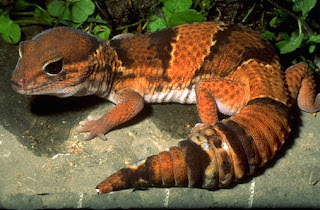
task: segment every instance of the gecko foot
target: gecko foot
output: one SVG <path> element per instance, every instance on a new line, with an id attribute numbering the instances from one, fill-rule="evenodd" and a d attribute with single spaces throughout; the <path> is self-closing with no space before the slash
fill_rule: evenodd
<path id="1" fill-rule="evenodd" d="M 96 137 L 98 137 L 103 140 L 106 140 L 106 138 L 104 134 L 106 133 L 106 130 L 104 126 L 103 125 L 102 120 L 98 119 L 99 120 L 95 120 L 92 116 L 88 116 L 87 120 L 81 121 L 79 122 L 79 126 L 77 129 L 77 131 L 81 133 L 85 133 L 88 132 L 88 134 L 84 136 L 86 140 L 90 140 Z"/>

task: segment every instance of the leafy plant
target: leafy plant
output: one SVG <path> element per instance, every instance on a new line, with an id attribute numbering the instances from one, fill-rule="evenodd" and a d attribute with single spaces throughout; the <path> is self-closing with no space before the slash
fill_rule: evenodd
<path id="1" fill-rule="evenodd" d="M 106 24 L 106 21 L 103 21 L 99 15 L 98 15 L 94 18 L 89 18 L 88 21 L 92 21 L 96 23 L 104 23 L 102 24 L 96 24 L 92 30 L 89 27 L 84 30 L 89 31 L 90 31 L 95 35 L 103 39 L 109 39 L 109 38 L 111 31 L 105 24 Z"/>
<path id="2" fill-rule="evenodd" d="M 9 8 L 8 10 L 0 9 L 0 33 L 2 36 L 3 40 L 9 43 L 14 44 L 20 41 L 21 34 L 21 30 L 19 24 L 35 24 L 52 25 L 52 19 L 45 10 L 41 8 L 41 7 L 34 3 L 30 3 L 24 0 L 16 0 L 11 10 L 14 15 L 23 17 L 28 16 L 32 16 L 32 19 L 28 19 L 20 20 L 13 21 L 10 17 Z M 29 12 L 30 9 L 34 11 Z"/>
<path id="3" fill-rule="evenodd" d="M 293 0 L 294 4 L 293 7 L 293 11 L 298 12 L 302 12 L 302 16 L 304 20 L 308 15 L 309 11 L 314 8 L 317 2 L 317 0 Z"/>
<path id="4" fill-rule="evenodd" d="M 21 35 L 21 31 L 19 25 L 15 23 L 10 19 L 8 11 L 6 11 L 2 9 L 0 9 L 0 34 L 1 34 L 4 41 L 8 43 L 14 44 L 18 42 L 20 39 Z"/>
<path id="5" fill-rule="evenodd" d="M 296 32 L 292 32 L 290 38 L 287 33 L 282 33 L 282 37 L 285 39 L 279 42 L 275 44 L 279 49 L 281 54 L 284 54 L 289 53 L 293 51 L 301 46 L 305 36 L 303 32 L 302 33 L 301 22 L 302 21 L 298 20 L 299 31 L 298 36 Z"/>
<path id="6" fill-rule="evenodd" d="M 163 12 L 163 16 L 159 16 L 155 15 L 150 19 L 154 19 L 153 20 L 149 22 L 148 27 L 149 27 L 149 31 L 153 32 L 163 28 L 170 27 L 186 23 L 199 22 L 205 21 L 205 17 L 199 12 L 194 9 L 191 9 L 191 8 L 193 4 L 192 0 L 160 0 L 163 4 L 162 11 Z"/>
<path id="7" fill-rule="evenodd" d="M 61 23 L 63 23 L 69 26 L 68 22 L 76 23 L 76 24 L 80 25 L 85 22 L 88 18 L 88 17 L 94 13 L 95 7 L 94 3 L 90 0 L 70 0 L 68 1 L 57 0 L 53 1 L 50 1 L 47 5 L 47 9 L 49 14 L 53 17 L 55 17 L 59 19 Z"/>
<path id="8" fill-rule="evenodd" d="M 72 27 L 77 28 L 85 23 L 90 26 L 85 28 L 96 35 L 102 38 L 109 38 L 110 30 L 106 25 L 106 21 L 101 19 L 99 16 L 94 14 L 95 8 L 95 4 L 90 0 L 53 0 L 48 2 L 45 9 L 35 3 L 32 3 L 26 0 L 18 0 L 5 9 L 0 9 L 0 33 L 4 41 L 14 44 L 19 42 L 21 35 L 21 30 L 19 25 L 32 24 L 38 24 L 52 26 L 59 24 L 61 24 Z"/>
<path id="9" fill-rule="evenodd" d="M 305 22 L 307 18 L 310 11 L 316 6 L 317 0 L 292 0 L 294 4 L 293 5 L 293 11 L 302 13 L 302 16 L 298 17 L 292 15 L 297 19 L 298 25 L 298 34 L 294 30 L 290 35 L 286 32 L 282 32 L 280 36 L 284 39 L 276 43 L 276 45 L 280 51 L 281 54 L 285 54 L 290 53 L 294 51 L 298 48 L 302 47 L 306 45 L 309 46 L 309 53 L 313 53 L 316 48 L 316 44 L 320 44 L 320 34 L 315 33 L 310 31 L 310 30 Z M 286 20 L 289 14 L 286 12 L 279 9 L 275 9 L 276 15 L 269 23 L 269 26 L 275 27 L 280 24 Z M 271 39 L 275 39 L 275 34 L 269 31 L 262 33 L 266 38 Z M 305 30 L 302 29 L 305 28 Z"/>

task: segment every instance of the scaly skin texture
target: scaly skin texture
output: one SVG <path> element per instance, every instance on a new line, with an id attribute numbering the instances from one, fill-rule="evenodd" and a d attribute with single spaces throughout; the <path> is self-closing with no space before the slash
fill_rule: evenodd
<path id="1" fill-rule="evenodd" d="M 88 133 L 87 139 L 98 137 L 105 139 L 104 135 L 111 129 L 129 120 L 142 110 L 145 102 L 163 103 L 167 102 L 196 103 L 202 123 L 196 125 L 187 140 L 181 141 L 178 145 L 138 163 L 120 170 L 109 177 L 97 186 L 98 193 L 106 193 L 127 188 L 151 186 L 181 186 L 211 188 L 225 186 L 255 172 L 257 168 L 266 164 L 282 146 L 290 131 L 288 110 L 297 99 L 300 109 L 309 112 L 315 112 L 320 110 L 320 94 L 316 95 L 312 73 L 306 64 L 302 63 L 291 67 L 284 73 L 281 68 L 278 57 L 270 44 L 261 36 L 249 28 L 221 23 L 208 22 L 183 25 L 144 35 L 120 35 L 109 41 L 105 41 L 77 30 L 68 28 L 54 28 L 41 33 L 31 40 L 20 43 L 19 52 L 20 58 L 12 77 L 12 88 L 20 94 L 35 95 L 45 94 L 63 97 L 95 94 L 108 99 L 117 105 L 97 121 L 89 116 L 88 120 L 80 122 L 79 132 Z M 219 122 L 217 111 L 232 116 Z"/>

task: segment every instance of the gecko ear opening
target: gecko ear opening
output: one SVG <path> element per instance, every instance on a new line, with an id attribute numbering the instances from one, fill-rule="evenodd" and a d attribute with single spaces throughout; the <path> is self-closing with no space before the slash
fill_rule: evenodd
<path id="1" fill-rule="evenodd" d="M 58 57 L 60 58 L 54 59 L 49 61 L 43 65 L 43 71 L 50 76 L 55 76 L 61 72 L 63 71 L 63 61 L 62 57 Z"/>

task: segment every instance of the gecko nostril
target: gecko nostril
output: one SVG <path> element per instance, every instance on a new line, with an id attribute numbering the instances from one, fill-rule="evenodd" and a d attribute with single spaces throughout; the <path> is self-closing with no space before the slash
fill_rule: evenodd
<path id="1" fill-rule="evenodd" d="M 19 91 L 25 89 L 28 84 L 28 80 L 27 79 L 23 79 L 17 80 L 12 79 L 11 82 L 11 86 L 15 91 Z"/>
<path id="2" fill-rule="evenodd" d="M 20 81 L 22 86 L 28 85 L 27 84 L 27 80 L 25 79 L 21 79 Z"/>

